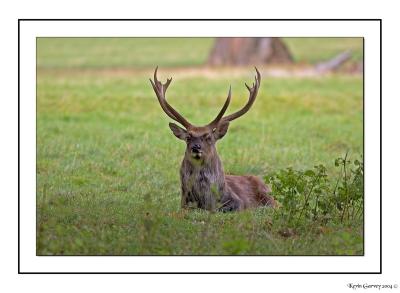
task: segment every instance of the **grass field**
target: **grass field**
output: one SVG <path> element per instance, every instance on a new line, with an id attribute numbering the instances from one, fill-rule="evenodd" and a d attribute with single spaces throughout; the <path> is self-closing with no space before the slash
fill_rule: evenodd
<path id="1" fill-rule="evenodd" d="M 170 102 L 194 123 L 204 124 L 214 117 L 226 98 L 228 87 L 232 83 L 233 97 L 229 112 L 235 111 L 245 103 L 248 94 L 242 82 L 251 82 L 254 76 L 251 68 L 239 76 L 230 77 L 226 72 L 220 78 L 193 74 L 186 76 L 172 67 L 201 66 L 212 43 L 209 39 L 193 40 L 161 40 L 136 40 L 122 39 L 88 41 L 84 39 L 38 39 L 37 111 L 37 254 L 42 255 L 129 255 L 160 254 L 165 255 L 202 254 L 303 255 L 363 255 L 363 221 L 332 222 L 324 226 L 319 223 L 305 223 L 298 226 L 295 235 L 286 238 L 281 232 L 286 226 L 285 221 L 273 221 L 273 211 L 265 208 L 242 212 L 225 214 L 180 210 L 179 168 L 185 146 L 173 136 L 168 127 L 169 118 L 162 112 L 148 80 L 156 63 L 170 68 L 160 68 L 160 78 L 175 77 L 168 91 Z M 333 75 L 319 78 L 264 78 L 255 106 L 248 114 L 232 123 L 228 133 L 217 147 L 226 172 L 233 174 L 251 174 L 264 176 L 274 171 L 291 166 L 298 169 L 312 168 L 316 164 L 326 164 L 329 174 L 335 175 L 334 159 L 349 151 L 350 156 L 357 157 L 362 153 L 362 77 L 353 75 Z M 139 67 L 142 71 L 117 71 L 122 67 Z"/>

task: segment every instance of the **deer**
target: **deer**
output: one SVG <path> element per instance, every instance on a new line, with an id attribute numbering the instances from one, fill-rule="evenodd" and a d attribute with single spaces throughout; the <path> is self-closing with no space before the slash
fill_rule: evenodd
<path id="1" fill-rule="evenodd" d="M 254 103 L 260 87 L 261 75 L 256 67 L 256 78 L 251 87 L 244 83 L 249 92 L 249 97 L 245 106 L 232 114 L 224 116 L 231 100 L 231 86 L 229 90 L 228 95 L 222 108 L 218 114 L 211 122 L 204 126 L 194 126 L 167 102 L 165 94 L 173 78 L 168 78 L 164 84 L 157 79 L 158 65 L 154 72 L 154 82 L 150 77 L 150 82 L 162 109 L 168 117 L 180 124 L 183 128 L 170 121 L 169 126 L 175 136 L 186 143 L 186 148 L 180 169 L 181 191 L 181 209 L 196 208 L 212 211 L 230 212 L 263 206 L 275 208 L 276 204 L 270 189 L 259 177 L 252 175 L 246 175 L 242 176 L 225 174 L 223 166 L 217 152 L 216 143 L 226 135 L 230 122 L 246 114 Z"/>

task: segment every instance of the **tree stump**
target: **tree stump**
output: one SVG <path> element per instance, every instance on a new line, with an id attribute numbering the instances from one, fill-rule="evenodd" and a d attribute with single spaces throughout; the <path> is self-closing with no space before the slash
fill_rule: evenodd
<path id="1" fill-rule="evenodd" d="M 272 63 L 279 64 L 288 64 L 293 63 L 293 58 L 289 50 L 280 38 L 217 38 L 213 48 L 209 56 L 208 63 L 210 65 L 243 65 L 272 64 Z"/>
<path id="2" fill-rule="evenodd" d="M 326 72 L 338 70 L 341 66 L 351 58 L 351 51 L 348 50 L 337 55 L 333 58 L 327 61 L 322 62 L 318 63 L 315 67 L 318 72 Z"/>

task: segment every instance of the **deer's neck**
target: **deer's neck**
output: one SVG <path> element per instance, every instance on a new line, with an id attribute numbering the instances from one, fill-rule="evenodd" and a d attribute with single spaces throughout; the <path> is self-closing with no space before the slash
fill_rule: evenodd
<path id="1" fill-rule="evenodd" d="M 204 176 L 208 178 L 212 181 L 220 180 L 224 181 L 224 175 L 223 166 L 221 161 L 216 151 L 215 150 L 214 154 L 207 159 L 199 161 L 192 158 L 189 154 L 185 156 L 182 166 L 187 172 L 195 176 L 200 175 Z"/>
<path id="2" fill-rule="evenodd" d="M 196 204 L 198 208 L 215 209 L 220 201 L 225 191 L 225 178 L 222 164 L 216 152 L 215 154 L 207 160 L 200 162 L 193 161 L 190 157 L 186 156 L 182 163 L 181 172 L 181 177 L 182 189 L 188 198 L 188 201 Z"/>

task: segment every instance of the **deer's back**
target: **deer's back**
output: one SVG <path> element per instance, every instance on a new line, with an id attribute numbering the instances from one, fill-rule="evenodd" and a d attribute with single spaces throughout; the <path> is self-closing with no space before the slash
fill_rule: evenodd
<path id="1" fill-rule="evenodd" d="M 242 209 L 264 205 L 275 207 L 275 202 L 272 196 L 269 195 L 271 191 L 268 186 L 264 184 L 264 183 L 259 177 L 251 175 L 242 176 L 230 175 L 225 175 L 225 179 L 227 191 L 229 192 L 231 197 L 240 202 L 240 206 L 239 209 Z"/>

